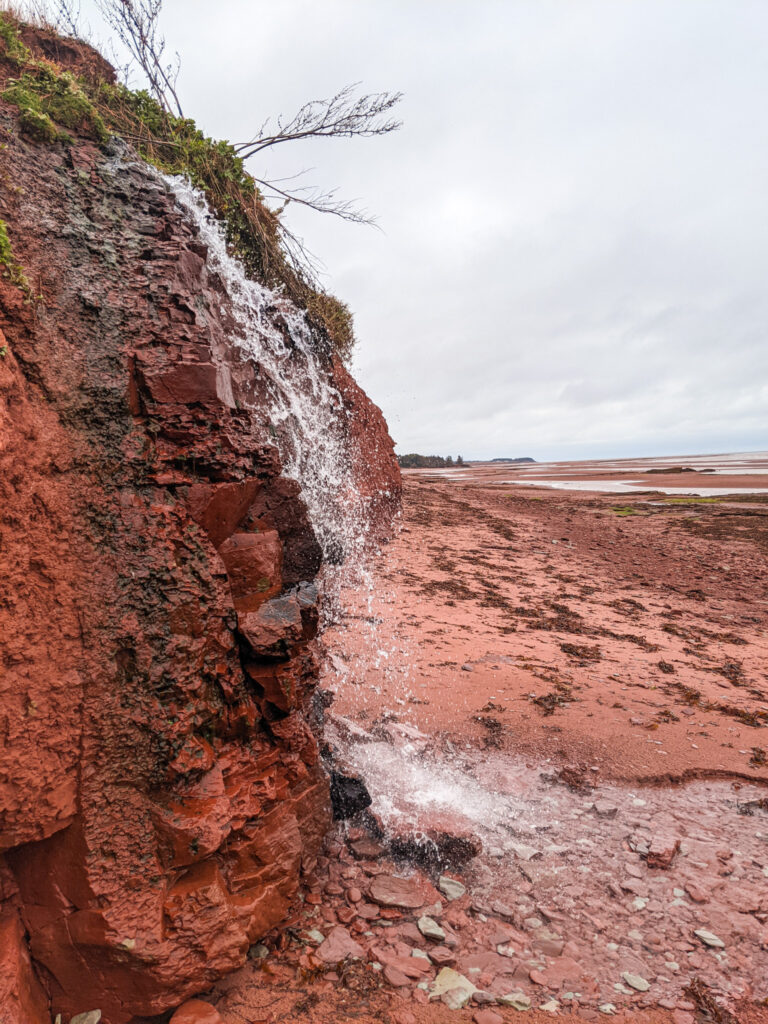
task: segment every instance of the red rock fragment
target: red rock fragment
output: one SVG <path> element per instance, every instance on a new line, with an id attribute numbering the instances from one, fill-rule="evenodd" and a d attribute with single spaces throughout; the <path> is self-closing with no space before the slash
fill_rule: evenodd
<path id="1" fill-rule="evenodd" d="M 665 870 L 670 867 L 680 847 L 680 840 L 670 835 L 659 834 L 652 837 L 646 860 L 649 867 Z"/>
<path id="2" fill-rule="evenodd" d="M 380 844 L 373 840 L 368 838 L 363 838 L 349 843 L 349 846 L 354 856 L 359 860 L 376 859 L 382 856 L 384 852 L 384 848 Z"/>
<path id="3" fill-rule="evenodd" d="M 268 600 L 279 594 L 282 588 L 282 545 L 277 530 L 266 530 L 258 533 L 238 532 L 228 537 L 218 550 L 227 571 L 229 585 L 236 609 L 240 612 L 255 611 Z"/>
<path id="4" fill-rule="evenodd" d="M 295 595 L 291 595 L 272 599 L 263 604 L 257 611 L 238 612 L 238 629 L 256 655 L 271 655 L 282 652 L 286 646 L 301 640 L 303 631 L 300 605 Z"/>
<path id="5" fill-rule="evenodd" d="M 10 908 L 6 914 L 0 914 L 0 1006 L 3 1016 L 8 1015 L 8 1021 L 23 1024 L 49 1024 L 51 1018 L 48 1009 L 48 1000 L 34 972 L 24 937 L 24 930 L 18 914 Z"/>
<path id="6" fill-rule="evenodd" d="M 386 964 L 383 969 L 383 975 L 385 979 L 392 987 L 399 988 L 405 987 L 409 985 L 409 981 L 405 974 L 390 964 Z"/>
<path id="7" fill-rule="evenodd" d="M 223 1024 L 223 1019 L 214 1006 L 204 1000 L 193 999 L 186 1002 L 174 1012 L 170 1020 L 170 1024 Z"/>
<path id="8" fill-rule="evenodd" d="M 560 956 L 541 973 L 542 978 L 546 986 L 556 991 L 565 985 L 577 985 L 583 973 L 582 965 L 569 957 Z"/>
<path id="9" fill-rule="evenodd" d="M 684 887 L 686 892 L 693 901 L 697 903 L 707 902 L 710 897 L 708 891 L 696 883 L 694 882 L 687 882 Z"/>
<path id="10" fill-rule="evenodd" d="M 416 1024 L 416 1017 L 408 1011 L 404 1010 L 397 1010 L 392 1013 L 391 1017 L 393 1024 Z"/>
<path id="11" fill-rule="evenodd" d="M 677 1009 L 672 1012 L 673 1024 L 695 1024 L 695 1018 L 694 1014 L 683 1010 Z"/>
<path id="12" fill-rule="evenodd" d="M 423 906 L 425 901 L 421 889 L 421 885 L 417 877 L 405 878 L 382 874 L 376 876 L 369 885 L 369 895 L 372 900 L 382 906 L 409 909 L 417 909 Z"/>
<path id="13" fill-rule="evenodd" d="M 334 964 L 349 958 L 363 958 L 364 950 L 351 936 L 349 932 L 342 926 L 337 926 L 331 930 L 325 939 L 315 951 L 315 955 L 325 963 Z"/>
<path id="14" fill-rule="evenodd" d="M 429 956 L 433 963 L 439 966 L 452 966 L 456 961 L 456 953 L 444 946 L 438 946 L 429 948 Z"/>
<path id="15" fill-rule="evenodd" d="M 474 1012 L 472 1020 L 473 1019 L 474 1024 L 504 1024 L 504 1019 L 501 1015 L 490 1009 L 479 1009 Z"/>

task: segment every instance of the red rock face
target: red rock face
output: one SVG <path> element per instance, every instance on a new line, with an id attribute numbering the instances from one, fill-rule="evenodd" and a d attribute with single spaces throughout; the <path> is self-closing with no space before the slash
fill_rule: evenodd
<path id="1" fill-rule="evenodd" d="M 307 720 L 316 673 L 314 643 L 320 553 L 296 482 L 282 478 L 280 460 L 259 419 L 238 396 L 253 375 L 228 340 L 221 285 L 206 267 L 204 247 L 182 220 L 165 185 L 120 142 L 104 153 L 83 142 L 70 149 L 34 146 L 18 136 L 14 109 L 0 102 L 3 138 L 0 173 L 19 187 L 0 199 L 0 213 L 39 302 L 31 303 L 5 280 L 0 280 L 0 748 L 0 1015 L 11 1024 L 32 1024 L 99 1007 L 107 1024 L 117 1024 L 172 1008 L 244 962 L 249 945 L 281 920 L 330 820 L 328 785 Z M 380 451 L 393 492 L 399 481 L 383 418 L 350 383 L 357 449 L 365 447 L 368 424 L 375 423 L 372 451 Z"/>
<path id="2" fill-rule="evenodd" d="M 370 536 L 373 541 L 383 541 L 391 535 L 393 518 L 400 509 L 402 496 L 401 475 L 385 419 L 377 406 L 372 403 L 339 360 L 334 358 L 333 367 L 335 384 L 342 398 L 349 426 L 349 442 L 356 490 L 365 499 L 370 525 Z"/>

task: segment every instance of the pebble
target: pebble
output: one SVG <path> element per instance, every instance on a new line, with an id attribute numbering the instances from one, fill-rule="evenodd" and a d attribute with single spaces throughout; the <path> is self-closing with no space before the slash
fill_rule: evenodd
<path id="1" fill-rule="evenodd" d="M 391 1016 L 393 1024 L 416 1024 L 416 1017 L 410 1011 L 402 1010 L 393 1012 Z"/>
<path id="2" fill-rule="evenodd" d="M 695 903 L 706 903 L 710 896 L 706 889 L 702 889 L 701 886 L 697 886 L 695 882 L 686 882 L 685 886 L 685 890 L 693 901 Z"/>
<path id="3" fill-rule="evenodd" d="M 598 1006 L 599 1012 L 607 1015 L 611 1015 L 616 1014 L 617 1010 L 615 1005 L 611 1003 L 604 1003 Z"/>
<path id="4" fill-rule="evenodd" d="M 672 1013 L 673 1024 L 695 1024 L 695 1018 L 693 1014 L 687 1011 L 677 1009 Z"/>
<path id="5" fill-rule="evenodd" d="M 550 1013 L 556 1013 L 560 1008 L 560 1002 L 556 999 L 550 999 L 539 1007 L 542 1011 Z"/>
<path id="6" fill-rule="evenodd" d="M 71 1018 L 70 1024 L 100 1024 L 102 1016 L 100 1008 L 93 1010 L 78 1014 Z M 213 1007 L 208 1004 L 203 1004 L 210 1006 L 210 1009 L 215 1013 L 218 1020 L 221 1019 Z M 178 1015 L 174 1013 L 174 1018 Z"/>
<path id="7" fill-rule="evenodd" d="M 609 819 L 615 818 L 618 813 L 618 807 L 605 800 L 598 800 L 594 802 L 592 809 L 598 817 Z"/>
<path id="8" fill-rule="evenodd" d="M 474 1024 L 504 1024 L 503 1018 L 497 1013 L 488 1009 L 476 1010 L 473 1016 L 473 1020 Z"/>
<path id="9" fill-rule="evenodd" d="M 421 916 L 417 923 L 419 930 L 424 937 L 440 941 L 446 940 L 446 932 L 431 917 L 425 916 Z"/>
<path id="10" fill-rule="evenodd" d="M 213 1005 L 208 1002 L 197 999 L 190 999 L 175 1011 L 171 1018 L 171 1024 L 223 1024 L 223 1019 Z M 69 1024 L 97 1024 L 101 1019 L 101 1011 L 92 1011 L 99 1016 L 79 1015 L 72 1018 Z"/>
<path id="11" fill-rule="evenodd" d="M 529 1010 L 531 1006 L 531 999 L 521 991 L 517 990 L 507 994 L 497 997 L 497 1001 L 500 1005 L 509 1006 L 521 1012 Z"/>
<path id="12" fill-rule="evenodd" d="M 452 901 L 462 898 L 466 893 L 466 887 L 459 881 L 448 876 L 444 875 L 439 878 L 438 885 L 439 890 L 445 895 L 448 900 Z"/>
<path id="13" fill-rule="evenodd" d="M 526 862 L 538 857 L 542 856 L 541 852 L 535 848 L 524 844 L 510 843 L 509 848 L 515 855 L 518 859 Z"/>
<path id="14" fill-rule="evenodd" d="M 515 915 L 513 910 L 506 904 L 498 900 L 497 900 L 492 903 L 491 908 L 492 912 L 503 919 L 513 919 Z"/>
<path id="15" fill-rule="evenodd" d="M 650 988 L 650 984 L 647 980 L 640 976 L 629 972 L 623 972 L 622 977 L 625 983 L 634 989 L 641 992 L 647 992 Z"/>
<path id="16" fill-rule="evenodd" d="M 725 943 L 717 936 L 713 933 L 705 929 L 699 929 L 694 931 L 694 933 L 706 946 L 714 948 L 725 948 Z"/>

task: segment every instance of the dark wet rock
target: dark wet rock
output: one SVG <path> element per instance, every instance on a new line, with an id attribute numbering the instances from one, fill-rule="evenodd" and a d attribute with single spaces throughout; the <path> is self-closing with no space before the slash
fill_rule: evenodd
<path id="1" fill-rule="evenodd" d="M 336 771 L 331 771 L 331 780 L 330 791 L 334 820 L 346 820 L 354 816 L 371 805 L 371 797 L 362 779 L 358 777 L 345 775 Z"/>

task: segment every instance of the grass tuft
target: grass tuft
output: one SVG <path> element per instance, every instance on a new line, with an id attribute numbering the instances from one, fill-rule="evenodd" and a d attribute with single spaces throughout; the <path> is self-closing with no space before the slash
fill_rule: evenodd
<path id="1" fill-rule="evenodd" d="M 31 291 L 22 267 L 15 259 L 8 234 L 7 227 L 4 221 L 0 219 L 0 269 L 13 285 L 20 288 L 27 294 Z"/>

